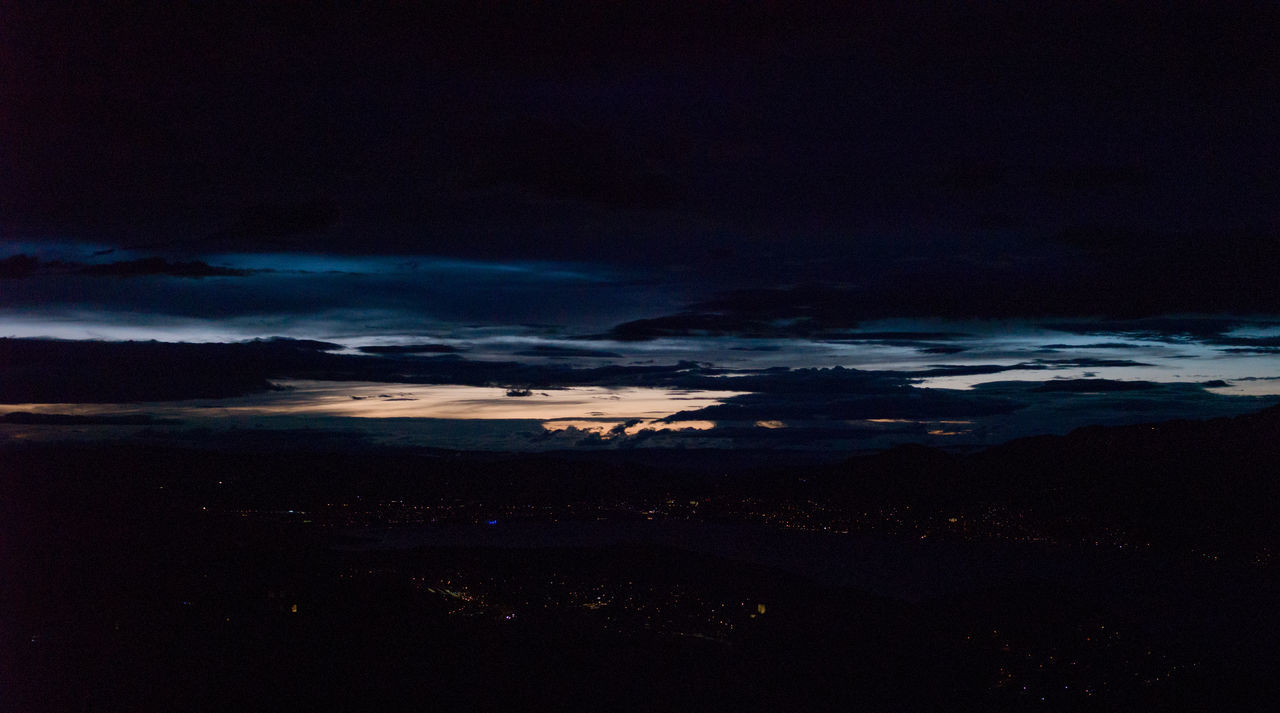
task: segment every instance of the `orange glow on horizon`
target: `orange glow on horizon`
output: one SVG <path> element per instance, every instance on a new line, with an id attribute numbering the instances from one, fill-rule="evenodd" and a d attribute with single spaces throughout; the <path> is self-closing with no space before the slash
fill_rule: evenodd
<path id="1" fill-rule="evenodd" d="M 539 421 L 609 419 L 619 422 L 640 419 L 656 429 L 692 428 L 693 420 L 660 425 L 653 423 L 679 411 L 694 410 L 714 405 L 744 392 L 628 387 L 623 388 L 579 387 L 540 390 L 535 388 L 526 396 L 509 396 L 507 387 L 290 380 L 278 382 L 282 390 L 231 398 L 147 403 L 40 403 L 7 405 L 6 410 L 83 415 L 149 414 L 159 417 L 284 416 L 319 416 L 369 418 L 422 418 L 468 420 L 535 420 Z"/>
<path id="2" fill-rule="evenodd" d="M 572 428 L 582 431 L 602 434 L 606 439 L 618 434 L 613 432 L 615 428 L 625 425 L 626 421 L 609 421 L 569 419 L 543 421 L 542 426 L 547 431 L 562 431 Z M 642 421 L 623 428 L 625 435 L 635 435 L 645 430 L 664 431 L 697 430 L 708 430 L 714 428 L 716 423 L 712 421 L 698 420 L 667 422 L 656 419 Z"/>

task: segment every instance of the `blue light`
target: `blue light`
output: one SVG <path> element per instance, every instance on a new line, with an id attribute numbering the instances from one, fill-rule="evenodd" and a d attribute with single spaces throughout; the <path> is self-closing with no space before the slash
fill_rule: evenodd
<path id="1" fill-rule="evenodd" d="M 490 525 L 494 525 L 498 524 L 498 520 L 494 519 L 496 520 L 489 520 L 488 523 Z"/>

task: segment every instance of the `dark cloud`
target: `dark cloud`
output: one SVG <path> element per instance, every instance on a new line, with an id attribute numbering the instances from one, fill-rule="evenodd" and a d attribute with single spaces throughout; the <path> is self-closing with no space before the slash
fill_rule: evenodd
<path id="1" fill-rule="evenodd" d="M 1009 398 L 940 390 L 905 387 L 892 392 L 863 394 L 817 394 L 813 393 L 771 394 L 750 394 L 734 397 L 721 404 L 690 411 L 684 411 L 668 417 L 667 421 L 702 420 L 737 422 L 780 419 L 837 420 L 886 418 L 891 419 L 966 418 L 1007 413 L 1023 408 L 1028 404 Z"/>
<path id="2" fill-rule="evenodd" d="M 224 233 L 216 234 L 213 238 L 236 238 L 263 241 L 267 244 L 284 239 L 302 235 L 311 236 L 332 227 L 338 223 L 341 214 L 337 205 L 331 198 L 305 201 L 262 203 L 244 209 L 234 223 Z"/>
<path id="3" fill-rule="evenodd" d="M 1144 391 L 1161 388 L 1157 383 L 1146 381 L 1126 381 L 1103 379 L 1064 379 L 1044 382 L 1032 390 L 1040 393 L 1057 392 L 1086 393 L 1123 392 L 1132 391 Z"/>
<path id="4" fill-rule="evenodd" d="M 1070 344 L 1058 343 L 1042 345 L 1039 349 L 1045 351 L 1076 350 L 1111 349 L 1141 349 L 1144 345 L 1120 342 L 1098 342 L 1100 343 L 1080 344 Z"/>
<path id="5" fill-rule="evenodd" d="M 376 346 L 364 346 L 358 347 L 358 351 L 369 354 L 390 354 L 394 355 L 405 354 L 451 354 L 464 351 L 456 346 L 446 344 L 426 343 L 422 344 Z"/>
<path id="6" fill-rule="evenodd" d="M 750 338 L 773 338 L 807 336 L 813 331 L 808 323 L 798 324 L 775 323 L 760 319 L 733 314 L 703 313 L 685 313 L 676 315 L 631 321 L 613 327 L 604 337 L 620 341 L 640 341 L 672 337 L 703 336 L 734 336 Z"/>
<path id="7" fill-rule="evenodd" d="M 682 429 L 673 432 L 687 438 L 733 438 L 742 444 L 789 445 L 797 446 L 817 444 L 823 441 L 864 441 L 871 438 L 896 437 L 924 437 L 930 429 L 937 426 L 928 421 L 913 421 L 901 420 L 890 423 L 876 423 L 868 421 L 830 422 L 806 420 L 791 422 L 780 428 L 771 428 L 734 421 L 723 422 L 710 429 Z"/>
<path id="8" fill-rule="evenodd" d="M 1042 325 L 1049 329 L 1076 334 L 1094 336 L 1122 335 L 1128 338 L 1150 341 L 1181 341 L 1214 339 L 1237 327 L 1252 323 L 1249 319 L 1225 316 L 1221 317 L 1154 317 L 1135 319 L 1111 320 L 1066 321 L 1048 322 Z"/>
<path id="9" fill-rule="evenodd" d="M 1086 165 L 1080 166 L 1063 165 L 1041 167 L 1031 170 L 1026 183 L 1049 195 L 1072 197 L 1083 194 L 1134 193 L 1152 187 L 1155 182 L 1153 177 L 1147 170 L 1135 165 Z"/>
<path id="10" fill-rule="evenodd" d="M 125 415 L 83 415 L 50 413 L 10 412 L 0 416 L 1 423 L 31 425 L 172 425 L 181 424 L 180 420 L 155 417 L 147 414 Z"/>
<path id="11" fill-rule="evenodd" d="M 229 396 L 270 388 L 270 379 L 293 378 L 487 386 L 518 384 L 521 390 L 562 386 L 657 387 L 693 390 L 732 390 L 774 394 L 848 395 L 897 394 L 915 378 L 962 373 L 993 373 L 1019 367 L 939 367 L 922 371 L 864 371 L 839 367 L 825 369 L 726 370 L 689 361 L 663 365 L 612 365 L 580 369 L 566 364 L 531 364 L 497 361 L 469 361 L 457 355 L 420 356 L 415 354 L 348 355 L 331 353 L 339 346 L 324 342 L 279 339 L 227 344 L 194 344 L 147 342 L 89 342 L 0 339 L 5 370 L 0 376 L 0 395 L 8 402 L 118 401 Z"/>
<path id="12" fill-rule="evenodd" d="M 1258 347 L 1234 347 L 1221 349 L 1223 352 L 1235 354 L 1273 354 L 1280 353 L 1280 347 L 1262 346 Z"/>
<path id="13" fill-rule="evenodd" d="M 901 331 L 870 331 L 851 334 L 837 341 L 896 341 L 927 342 L 947 340 L 960 340 L 972 338 L 972 334 L 960 332 Z"/>
<path id="14" fill-rule="evenodd" d="M 786 448 L 879 447 L 916 439 L 957 444 L 998 442 L 1015 436 L 1063 430 L 1082 423 L 1127 423 L 1137 419 L 1238 413 L 1259 400 L 1210 393 L 1220 382 L 1173 384 L 1092 378 L 986 382 L 966 391 L 915 387 L 921 377 L 997 374 L 1011 370 L 1080 368 L 1077 360 L 1001 365 L 939 365 L 919 370 L 863 370 L 843 368 L 731 370 L 689 361 L 660 365 L 611 365 L 584 369 L 561 363 L 471 361 L 454 354 L 432 355 L 408 354 L 355 355 L 335 353 L 331 343 L 279 339 L 227 344 L 73 342 L 0 339 L 0 402 L 119 402 L 238 396 L 273 388 L 272 381 L 284 378 L 426 384 L 458 384 L 507 389 L 510 396 L 532 396 L 540 389 L 575 386 L 616 387 L 658 387 L 685 391 L 724 390 L 747 392 L 722 403 L 669 416 L 670 423 L 704 419 L 718 424 L 706 434 L 688 434 L 701 445 L 764 444 Z M 628 436 L 625 428 L 602 439 L 618 447 L 681 440 L 672 434 Z M 783 422 L 785 436 L 753 426 L 758 421 Z M 390 389 L 371 398 L 396 402 L 413 397 Z M 564 443 L 598 438 L 585 431 Z M 899 419 L 894 423 L 867 423 L 866 419 Z M 936 423 L 956 419 L 966 424 Z"/>
<path id="15" fill-rule="evenodd" d="M 161 257 L 153 257 L 87 265 L 59 260 L 42 262 L 38 258 L 20 254 L 0 261 L 0 278 L 22 278 L 43 274 L 65 274 L 72 273 L 90 276 L 129 277 L 163 275 L 188 278 L 219 277 L 241 277 L 253 274 L 253 271 L 214 266 L 201 261 L 170 261 Z"/>
<path id="16" fill-rule="evenodd" d="M 844 287 L 820 284 L 810 284 L 781 288 L 756 288 L 727 291 L 692 307 L 696 311 L 714 314 L 725 314 L 758 319 L 787 320 L 798 322 L 802 329 L 817 329 L 835 327 L 856 327 L 859 311 L 858 306 L 849 302 L 850 290 Z M 890 333 L 870 338 L 896 338 L 902 335 Z"/>
<path id="17" fill-rule="evenodd" d="M 904 442 L 929 442 L 954 445 L 1001 442 L 1016 437 L 1040 433 L 1062 433 L 1080 423 L 1132 423 L 1145 419 L 1179 418 L 1191 413 L 1216 416 L 1237 414 L 1273 403 L 1275 398 L 1265 399 L 1219 395 L 1206 390 L 1219 384 L 1193 384 L 1087 379 L 987 382 L 968 390 L 923 389 L 910 386 L 908 372 L 872 373 L 832 369 L 776 373 L 772 389 L 728 399 L 722 404 L 676 414 L 670 420 L 711 420 L 717 427 L 691 437 L 730 437 L 741 443 L 757 442 L 798 447 L 829 447 L 835 444 L 881 447 Z M 745 425 L 758 421 L 782 421 L 786 427 L 751 437 L 758 429 Z M 892 423 L 868 423 L 862 419 L 899 419 Z"/>
<path id="18" fill-rule="evenodd" d="M 947 332 L 903 332 L 860 332 L 842 335 L 838 338 L 823 339 L 822 341 L 834 343 L 861 344 L 910 348 L 916 349 L 922 353 L 943 355 L 960 353 L 969 350 L 966 345 L 938 343 L 937 340 L 956 340 L 972 338 L 970 334 Z"/>
<path id="19" fill-rule="evenodd" d="M 523 116 L 508 121 L 488 135 L 478 136 L 474 147 L 467 147 L 472 159 L 471 174 L 463 179 L 476 188 L 511 186 L 541 198 L 596 203 L 613 208 L 638 209 L 670 207 L 682 201 L 683 189 L 627 141 L 600 128 L 553 121 L 537 117 Z"/>
<path id="20" fill-rule="evenodd" d="M 361 334 L 369 334 L 366 345 L 388 335 L 412 335 L 423 342 L 452 336 L 453 326 L 545 324 L 550 313 L 571 321 L 557 328 L 598 329 L 638 313 L 639 305 L 675 307 L 675 298 L 652 284 L 618 284 L 608 270 L 586 265 L 479 263 L 435 258 L 342 258 L 322 255 L 276 254 L 257 256 L 229 256 L 224 260 L 210 258 L 210 264 L 253 269 L 253 273 L 237 279 L 173 279 L 163 274 L 139 274 L 120 280 L 82 274 L 73 268 L 41 269 L 30 279 L 6 280 L 0 307 L 53 321 L 56 313 L 92 314 L 91 320 L 114 326 L 172 324 L 184 318 L 227 320 L 226 327 L 203 330 L 212 333 L 253 336 L 292 331 L 347 334 L 358 345 Z M 266 318 L 280 327 L 237 329 L 236 319 L 258 326 Z M 319 329 L 298 329 L 299 324 L 324 325 Z M 61 244 L 62 255 L 80 247 Z M 547 329 L 530 327 L 521 330 L 530 333 Z"/>
<path id="21" fill-rule="evenodd" d="M 327 356 L 321 351 L 337 345 L 306 341 L 272 340 L 232 344 L 196 344 L 145 342 L 112 342 L 0 339 L 0 403 L 119 402 L 228 397 L 272 389 L 268 376 L 287 367 L 320 366 Z"/>
<path id="22" fill-rule="evenodd" d="M 622 355 L 614 352 L 600 350 L 582 349 L 549 345 L 539 345 L 513 353 L 517 356 L 526 356 L 556 358 L 582 357 L 587 358 L 622 358 Z"/>
<path id="23" fill-rule="evenodd" d="M 1280 313 L 1280 299 L 1270 287 L 1271 278 L 1263 266 L 1280 262 L 1280 251 L 1273 257 L 1241 258 L 1249 267 L 1225 267 L 1212 274 L 1212 263 L 1188 256 L 1185 267 L 1165 272 L 1143 265 L 1073 256 L 1014 265 L 972 263 L 941 258 L 911 268 L 891 263 L 882 273 L 844 280 L 842 284 L 726 291 L 709 300 L 690 304 L 683 313 L 622 323 L 607 334 L 610 338 L 632 340 L 687 336 L 799 337 L 846 341 L 874 341 L 876 337 L 854 331 L 868 320 L 908 317 L 953 319 L 1106 316 L 1077 323 L 1063 321 L 1046 324 L 1052 329 L 1090 335 L 1122 334 L 1132 339 L 1164 339 L 1216 335 L 1245 320 L 1226 318 L 1170 318 L 1157 316 L 1172 313 Z M 884 344 L 910 346 L 907 340 L 930 338 L 878 337 Z M 1280 246 L 1280 235 L 1270 238 Z"/>
<path id="24" fill-rule="evenodd" d="M 99 342 L 0 338 L 0 403 L 53 402 L 116 402 L 228 397 L 272 389 L 271 379 L 292 378 L 483 386 L 519 384 L 521 389 L 563 386 L 658 386 L 688 388 L 735 388 L 721 372 L 688 361 L 665 365 L 606 366 L 580 369 L 566 364 L 535 365 L 500 361 L 469 361 L 456 354 L 421 356 L 412 354 L 352 355 L 330 353 L 342 346 L 325 342 L 279 338 L 236 343 Z"/>
<path id="25" fill-rule="evenodd" d="M 39 261 L 35 258 L 22 254 L 11 256 L 0 261 L 0 279 L 15 279 L 27 277 L 33 274 L 39 266 Z"/>
<path id="26" fill-rule="evenodd" d="M 1090 357 L 1076 357 L 1074 358 L 1052 359 L 1036 359 L 1033 363 L 1044 365 L 1051 368 L 1069 368 L 1073 367 L 1092 368 L 1116 367 L 1152 366 L 1152 364 L 1125 359 L 1106 359 Z"/>
<path id="27" fill-rule="evenodd" d="M 200 261 L 178 261 L 174 262 L 158 257 L 83 266 L 78 272 L 85 275 L 100 276 L 129 277 L 153 275 L 165 275 L 188 278 L 219 277 L 241 277 L 251 274 L 251 271 L 222 267 L 212 266 Z"/>
<path id="28" fill-rule="evenodd" d="M 238 11 L 200 5 L 145 13 L 127 20 L 102 8 L 12 7 L 7 14 L 2 94 L 9 99 L 0 134 L 9 168 L 0 178 L 6 230 L 36 240 L 55 235 L 130 245 L 183 245 L 191 260 L 217 249 L 429 254 L 487 258 L 576 259 L 678 269 L 731 286 L 827 281 L 852 287 L 846 312 L 827 306 L 839 327 L 873 315 L 1121 315 L 1275 305 L 1263 283 L 1275 206 L 1280 71 L 1270 45 L 1280 18 L 1268 3 L 1216 7 L 1182 2 L 1153 11 L 1091 3 L 905 8 L 894 2 L 831 7 L 647 4 L 643 10 L 586 3 L 500 13 L 470 6 Z M 1169 234 L 1180 225 L 1224 246 Z M 979 238 L 957 227 L 984 224 Z"/>
<path id="29" fill-rule="evenodd" d="M 870 316 L 857 304 L 855 292 L 849 288 L 821 285 L 807 285 L 785 288 L 756 288 L 723 292 L 708 300 L 692 305 L 686 313 L 629 322 L 615 326 L 606 336 L 615 339 L 630 341 L 686 336 L 736 336 L 756 338 L 819 338 L 827 340 L 888 340 L 929 338 L 893 332 L 859 334 L 848 331 L 857 327 L 860 320 Z M 948 339 L 959 335 L 947 334 L 940 338 Z"/>
<path id="30" fill-rule="evenodd" d="M 1220 352 L 1233 354 L 1272 354 L 1280 351 L 1280 336 L 1242 336 L 1230 333 L 1236 329 L 1259 328 L 1271 329 L 1277 326 L 1276 321 L 1248 318 L 1213 317 L 1209 318 L 1156 318 L 1085 323 L 1052 323 L 1046 326 L 1057 330 L 1090 335 L 1120 335 L 1131 338 L 1170 343 L 1197 343 L 1216 348 Z M 1108 343 L 1089 345 L 1046 345 L 1043 349 L 1069 348 L 1074 349 L 1113 348 Z M 1103 366 L 1108 364 L 1098 363 L 1092 365 Z M 1091 364 L 1081 363 L 1085 367 Z"/>
<path id="31" fill-rule="evenodd" d="M 1158 315 L 1172 313 L 1239 313 L 1280 311 L 1280 300 L 1268 286 L 1270 266 L 1280 260 L 1280 226 L 1262 224 L 1251 228 L 1222 228 L 1192 232 L 1166 232 L 1106 227 L 1069 230 L 1058 239 L 1080 250 L 1082 262 L 1092 267 L 1092 274 L 1081 275 L 1082 287 L 1123 306 L 1122 313 L 1113 308 L 1099 314 Z"/>
<path id="32" fill-rule="evenodd" d="M 1261 349 L 1267 349 L 1280 348 L 1280 336 L 1260 337 L 1218 336 L 1203 340 L 1208 344 L 1219 346 L 1242 347 Z"/>
<path id="33" fill-rule="evenodd" d="M 894 372 L 912 378 L 921 378 L 947 376 L 964 376 L 994 374 L 1010 371 L 1116 367 L 1152 366 L 1142 362 L 1120 359 L 1100 359 L 1087 357 L 1057 359 L 1038 359 L 1031 361 L 1005 365 L 981 364 L 932 365 L 926 369 Z"/>
<path id="34" fill-rule="evenodd" d="M 1033 363 L 1020 363 L 1009 365 L 997 365 L 985 364 L 932 365 L 928 368 L 907 372 L 901 372 L 913 378 L 922 378 L 952 376 L 965 376 L 995 374 L 1010 371 L 1029 369 L 1035 370 L 1049 368 L 1045 365 Z"/>
<path id="35" fill-rule="evenodd" d="M 694 368 L 666 376 L 667 383 L 673 386 L 691 389 L 736 390 L 762 393 L 835 395 L 846 394 L 893 393 L 908 383 L 908 377 L 903 372 L 883 371 L 868 371 L 838 367 L 830 368 L 796 369 L 774 368 L 730 375 L 716 369 Z"/>
<path id="36" fill-rule="evenodd" d="M 608 435 L 613 436 L 625 436 L 628 428 L 632 428 L 642 422 L 638 419 L 632 419 L 616 425 L 608 430 Z"/>

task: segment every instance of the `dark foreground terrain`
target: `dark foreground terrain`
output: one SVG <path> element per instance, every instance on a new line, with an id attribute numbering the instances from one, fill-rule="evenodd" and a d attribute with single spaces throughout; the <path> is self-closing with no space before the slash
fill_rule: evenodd
<path id="1" fill-rule="evenodd" d="M 2 706 L 15 711 L 503 709 L 658 710 L 1219 710 L 1270 709 L 1280 623 L 1276 553 L 1280 503 L 1273 469 L 1280 453 L 1280 412 L 1271 410 L 1240 418 L 1078 431 L 1068 436 L 1027 439 L 966 456 L 910 447 L 830 465 L 697 453 L 521 456 L 376 449 L 275 451 L 250 441 L 181 448 L 145 437 L 106 445 L 10 446 L 0 453 Z"/>

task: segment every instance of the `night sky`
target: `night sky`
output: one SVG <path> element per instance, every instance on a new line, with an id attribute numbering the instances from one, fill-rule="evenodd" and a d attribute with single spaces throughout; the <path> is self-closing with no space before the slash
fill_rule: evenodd
<path id="1" fill-rule="evenodd" d="M 190 427 L 343 428 L 386 442 L 513 450 L 637 445 L 849 449 L 900 443 L 983 444 L 1079 426 L 1244 413 L 1277 402 L 1280 388 L 1280 60 L 1280 7 L 1272 3 L 860 3 L 854 11 L 771 3 L 305 5 L 3 3 L 0 24 L 0 337 L 100 340 L 108 344 L 4 340 L 0 352 L 0 411 L 154 417 L 179 437 Z M 57 426 L 6 423 L 3 437 L 66 436 Z M 199 343 L 142 348 L 125 340 Z M 129 431 L 118 422 L 91 434 Z"/>

